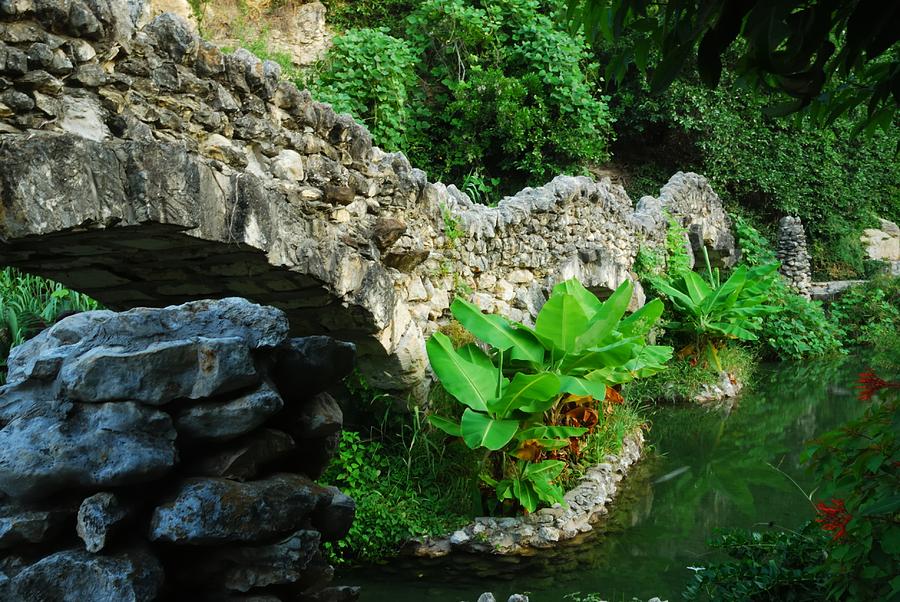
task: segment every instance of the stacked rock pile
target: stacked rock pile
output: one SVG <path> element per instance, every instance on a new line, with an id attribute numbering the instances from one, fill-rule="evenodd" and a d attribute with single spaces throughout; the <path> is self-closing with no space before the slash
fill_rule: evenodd
<path id="1" fill-rule="evenodd" d="M 777 258 L 781 263 L 780 272 L 791 288 L 801 295 L 809 298 L 812 281 L 810 260 L 803 225 L 799 217 L 787 216 L 779 221 L 777 249 Z"/>
<path id="2" fill-rule="evenodd" d="M 355 589 L 327 587 L 333 571 L 322 556 L 321 543 L 345 536 L 356 510 L 351 498 L 315 483 L 337 446 L 342 424 L 341 409 L 324 390 L 352 370 L 355 347 L 326 337 L 288 338 L 288 322 L 282 311 L 232 297 L 158 309 L 140 308 L 124 312 L 94 311 L 68 317 L 12 351 L 7 382 L 0 393 L 0 599 L 57 601 L 242 600 L 355 600 Z"/>

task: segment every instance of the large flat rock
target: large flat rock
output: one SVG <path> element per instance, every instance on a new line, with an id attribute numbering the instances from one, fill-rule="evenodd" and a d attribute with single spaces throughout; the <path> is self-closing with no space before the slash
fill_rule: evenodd
<path id="1" fill-rule="evenodd" d="M 0 431 L 0 491 L 14 498 L 41 498 L 71 488 L 120 486 L 155 480 L 166 474 L 176 461 L 175 432 L 170 417 L 164 413 L 133 402 L 116 402 L 101 404 L 79 404 L 46 402 L 6 424 Z"/>
<path id="2" fill-rule="evenodd" d="M 331 492 L 302 476 L 290 474 L 279 474 L 266 479 L 243 483 L 223 479 L 207 478 L 191 478 L 184 480 L 170 498 L 153 511 L 149 535 L 153 541 L 181 544 L 218 544 L 230 542 L 256 542 L 292 532 L 301 527 L 309 514 L 320 505 L 327 504 L 332 496 Z"/>

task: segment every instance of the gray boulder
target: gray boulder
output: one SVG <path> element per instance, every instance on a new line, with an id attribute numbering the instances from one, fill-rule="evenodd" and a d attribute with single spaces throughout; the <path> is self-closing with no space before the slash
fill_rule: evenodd
<path id="1" fill-rule="evenodd" d="M 215 584 L 228 590 L 240 592 L 246 592 L 254 588 L 292 584 L 304 578 L 306 569 L 311 561 L 319 554 L 320 534 L 312 530 L 300 530 L 273 544 L 254 546 L 232 546 L 216 548 L 204 553 L 201 559 L 190 567 L 190 572 L 179 576 L 180 582 L 195 582 L 201 585 Z"/>
<path id="2" fill-rule="evenodd" d="M 68 550 L 55 553 L 21 570 L 5 586 L 0 586 L 0 597 L 5 600 L 71 602 L 147 602 L 158 599 L 164 576 L 162 568 L 156 558 L 146 551 L 135 549 L 113 556 L 97 556 L 81 550 Z"/>
<path id="3" fill-rule="evenodd" d="M 175 416 L 175 428 L 182 436 L 207 439 L 231 439 L 251 431 L 260 426 L 270 417 L 282 409 L 284 404 L 277 392 L 264 382 L 260 387 L 251 392 L 231 400 L 222 402 L 203 402 L 181 410 Z"/>
<path id="4" fill-rule="evenodd" d="M 321 392 L 305 402 L 291 414 L 293 415 L 289 429 L 292 435 L 297 439 L 310 439 L 326 437 L 341 431 L 343 422 L 343 414 L 341 408 L 333 397 L 325 392 Z"/>
<path id="5" fill-rule="evenodd" d="M 351 372 L 355 364 L 356 347 L 351 343 L 339 341 L 326 336 L 312 336 L 300 338 L 295 338 L 284 344 L 279 351 L 277 362 L 270 370 L 270 374 L 283 397 L 290 405 L 322 391 L 336 383 Z"/>
<path id="6" fill-rule="evenodd" d="M 230 391 L 257 382 L 257 377 L 249 349 L 240 337 L 215 338 L 195 337 L 191 339 L 156 343 L 137 351 L 120 351 L 115 347 L 103 346 L 91 350 L 65 365 L 60 374 L 61 393 L 72 399 L 89 402 L 133 400 L 152 405 L 161 405 L 178 398 L 198 399 Z"/>
<path id="7" fill-rule="evenodd" d="M 355 501 L 350 497 L 344 494 L 334 487 L 330 487 L 333 496 L 329 502 L 315 511 L 312 516 L 312 523 L 321 534 L 323 541 L 335 541 L 343 538 L 348 534 L 355 516 Z"/>
<path id="8" fill-rule="evenodd" d="M 241 298 L 227 298 L 216 300 L 203 300 L 162 308 L 139 308 L 119 313 L 106 310 L 81 313 L 68 317 L 11 351 L 8 363 L 8 383 L 29 379 L 52 380 L 64 365 L 96 347 L 116 347 L 120 353 L 141 351 L 157 343 L 189 340 L 195 337 L 226 339 L 234 337 L 242 340 L 251 349 L 277 346 L 287 339 L 289 327 L 285 314 L 276 308 L 255 304 Z"/>
<path id="9" fill-rule="evenodd" d="M 115 494 L 107 492 L 101 492 L 85 499 L 80 506 L 77 514 L 76 531 L 79 537 L 84 541 L 87 551 L 94 553 L 98 552 L 106 546 L 107 539 L 115 531 L 119 529 L 132 513 L 132 507 L 119 499 Z"/>
<path id="10" fill-rule="evenodd" d="M 26 508 L 14 503 L 0 503 L 0 549 L 6 549 L 19 544 L 45 542 L 60 532 L 66 525 L 70 523 L 75 513 L 74 507 L 67 505 L 56 506 L 30 507 Z"/>
<path id="11" fill-rule="evenodd" d="M 329 503 L 331 492 L 300 475 L 278 474 L 263 480 L 242 483 L 224 479 L 190 478 L 183 481 L 173 496 L 154 510 L 151 521 L 149 536 L 152 541 L 169 542 L 181 544 L 214 544 L 230 542 L 253 542 L 292 532 L 300 528 L 310 513 L 317 507 Z"/>
<path id="12" fill-rule="evenodd" d="M 240 439 L 222 450 L 190 461 L 184 469 L 187 474 L 198 476 L 220 477 L 242 481 L 254 478 L 260 474 L 260 470 L 266 465 L 283 458 L 296 447 L 293 439 L 285 433 L 272 429 L 264 429 Z"/>
<path id="13" fill-rule="evenodd" d="M 169 471 L 176 461 L 175 432 L 168 414 L 131 402 L 96 404 L 81 404 L 46 402 L 19 416 L 0 429 L 0 491 L 14 498 L 41 498 L 69 488 L 119 486 L 155 480 Z"/>

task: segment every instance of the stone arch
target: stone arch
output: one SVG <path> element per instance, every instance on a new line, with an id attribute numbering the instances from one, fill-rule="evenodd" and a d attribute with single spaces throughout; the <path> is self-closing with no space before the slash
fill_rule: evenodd
<path id="1" fill-rule="evenodd" d="M 729 221 L 706 179 L 696 174 L 675 174 L 657 198 L 645 197 L 636 206 L 620 186 L 583 177 L 560 176 L 539 188 L 527 188 L 491 207 L 476 204 L 455 187 L 431 182 L 401 154 L 378 150 L 366 128 L 281 79 L 278 66 L 241 49 L 229 55 L 196 37 L 182 20 L 164 13 L 137 32 L 122 0 L 89 3 L 73 0 L 68 14 L 30 3 L 13 4 L 0 18 L 0 263 L 54 278 L 117 309 L 237 295 L 286 310 L 295 334 L 326 334 L 357 343 L 361 367 L 373 386 L 423 396 L 428 387 L 425 337 L 448 319 L 451 298 L 462 294 L 484 309 L 527 322 L 533 319 L 554 283 L 575 276 L 597 291 L 613 289 L 626 279 L 637 280 L 631 268 L 639 247 L 664 245 L 667 211 L 688 226 L 698 224 L 700 237 L 729 256 Z M 44 44 L 50 53 L 30 53 L 34 44 Z M 87 32 L 83 10 L 94 15 Z"/>

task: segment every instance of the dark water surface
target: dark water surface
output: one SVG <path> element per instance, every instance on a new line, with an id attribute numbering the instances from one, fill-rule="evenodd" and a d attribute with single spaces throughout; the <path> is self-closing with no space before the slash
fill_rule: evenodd
<path id="1" fill-rule="evenodd" d="M 499 601 L 516 592 L 528 592 L 533 602 L 557 602 L 574 592 L 596 592 L 609 600 L 631 600 L 632 596 L 645 600 L 655 595 L 675 601 L 692 574 L 690 568 L 710 559 L 706 541 L 718 527 L 764 527 L 769 523 L 793 527 L 813 516 L 813 509 L 787 475 L 808 492 L 812 487 L 811 477 L 800 464 L 799 455 L 807 440 L 855 416 L 863 410 L 852 389 L 858 373 L 868 367 L 864 358 L 851 357 L 834 360 L 761 367 L 752 389 L 730 410 L 710 411 L 694 407 L 666 407 L 653 412 L 649 440 L 655 449 L 627 478 L 607 521 L 576 543 L 529 558 L 488 557 L 459 554 L 436 560 L 398 559 L 386 565 L 339 571 L 337 582 L 363 586 L 362 602 L 474 602 L 480 593 L 493 590 Z"/>

